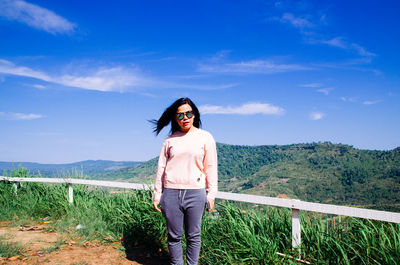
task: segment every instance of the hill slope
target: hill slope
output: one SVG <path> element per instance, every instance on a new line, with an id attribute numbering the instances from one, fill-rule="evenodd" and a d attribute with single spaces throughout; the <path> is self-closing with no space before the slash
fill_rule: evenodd
<path id="1" fill-rule="evenodd" d="M 274 197 L 279 195 L 314 202 L 353 205 L 389 210 L 400 210 L 400 147 L 390 151 L 360 150 L 347 145 L 325 143 L 299 144 L 280 146 L 245 146 L 221 144 L 217 144 L 219 163 L 219 190 L 255 194 Z M 142 164 L 103 174 L 102 178 L 123 180 L 133 182 L 153 182 L 157 164 L 157 157 Z"/>

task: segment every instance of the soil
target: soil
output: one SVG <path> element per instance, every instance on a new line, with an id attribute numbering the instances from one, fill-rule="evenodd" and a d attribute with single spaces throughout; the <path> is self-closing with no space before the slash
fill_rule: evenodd
<path id="1" fill-rule="evenodd" d="M 0 257 L 0 264 L 20 265 L 25 264 L 76 265 L 136 265 L 140 264 L 147 265 L 156 265 L 168 264 L 168 259 L 162 256 L 150 255 L 145 249 L 138 247 L 131 253 L 126 253 L 122 247 L 121 242 L 115 242 L 110 244 L 98 241 L 83 241 L 78 238 L 74 239 L 66 234 L 58 233 L 51 230 L 48 225 L 44 224 L 19 226 L 16 226 L 9 222 L 0 222 L 0 237 L 4 238 L 9 242 L 15 242 L 23 245 L 24 249 L 18 256 L 8 258 Z"/>

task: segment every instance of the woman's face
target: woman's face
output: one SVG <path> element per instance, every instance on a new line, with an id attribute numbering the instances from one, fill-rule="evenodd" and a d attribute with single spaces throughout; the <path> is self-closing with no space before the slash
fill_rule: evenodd
<path id="1" fill-rule="evenodd" d="M 188 118 L 187 116 L 187 112 L 192 110 L 191 106 L 188 104 L 186 104 L 179 106 L 176 113 L 184 113 L 183 118 L 179 120 L 177 116 L 175 116 L 175 119 L 180 128 L 181 131 L 183 132 L 187 132 L 193 129 L 194 115 L 194 113 L 191 118 Z"/>

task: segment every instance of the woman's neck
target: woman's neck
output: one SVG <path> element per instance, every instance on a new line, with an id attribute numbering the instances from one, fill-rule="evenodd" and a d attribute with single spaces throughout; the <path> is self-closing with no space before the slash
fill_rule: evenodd
<path id="1" fill-rule="evenodd" d="M 191 128 L 186 131 L 180 130 L 182 133 L 190 133 L 195 131 L 198 129 L 194 126 L 191 127 Z"/>

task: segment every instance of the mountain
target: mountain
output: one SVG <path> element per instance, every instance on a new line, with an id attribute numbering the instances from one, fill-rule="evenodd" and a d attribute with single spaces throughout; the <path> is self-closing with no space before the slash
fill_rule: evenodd
<path id="1" fill-rule="evenodd" d="M 219 190 L 276 197 L 295 198 L 312 202 L 348 205 L 353 205 L 384 210 L 400 211 L 400 147 L 389 151 L 365 150 L 360 150 L 348 145 L 326 143 L 319 143 L 284 145 L 246 146 L 222 144 L 217 144 L 219 164 Z M 157 157 L 141 164 L 102 174 L 100 178 L 120 180 L 139 183 L 149 183 L 154 181 L 157 164 Z"/>
<path id="2" fill-rule="evenodd" d="M 141 163 L 142 162 L 120 161 L 98 160 L 87 160 L 79 162 L 64 164 L 44 164 L 28 162 L 0 162 L 0 173 L 10 173 L 13 169 L 16 170 L 20 166 L 27 169 L 31 174 L 39 174 L 45 177 L 49 177 L 66 176 L 72 175 L 76 172 L 83 173 L 91 178 L 95 178 L 104 173 L 109 172 L 116 171 L 122 169 L 126 167 L 130 167 Z"/>

